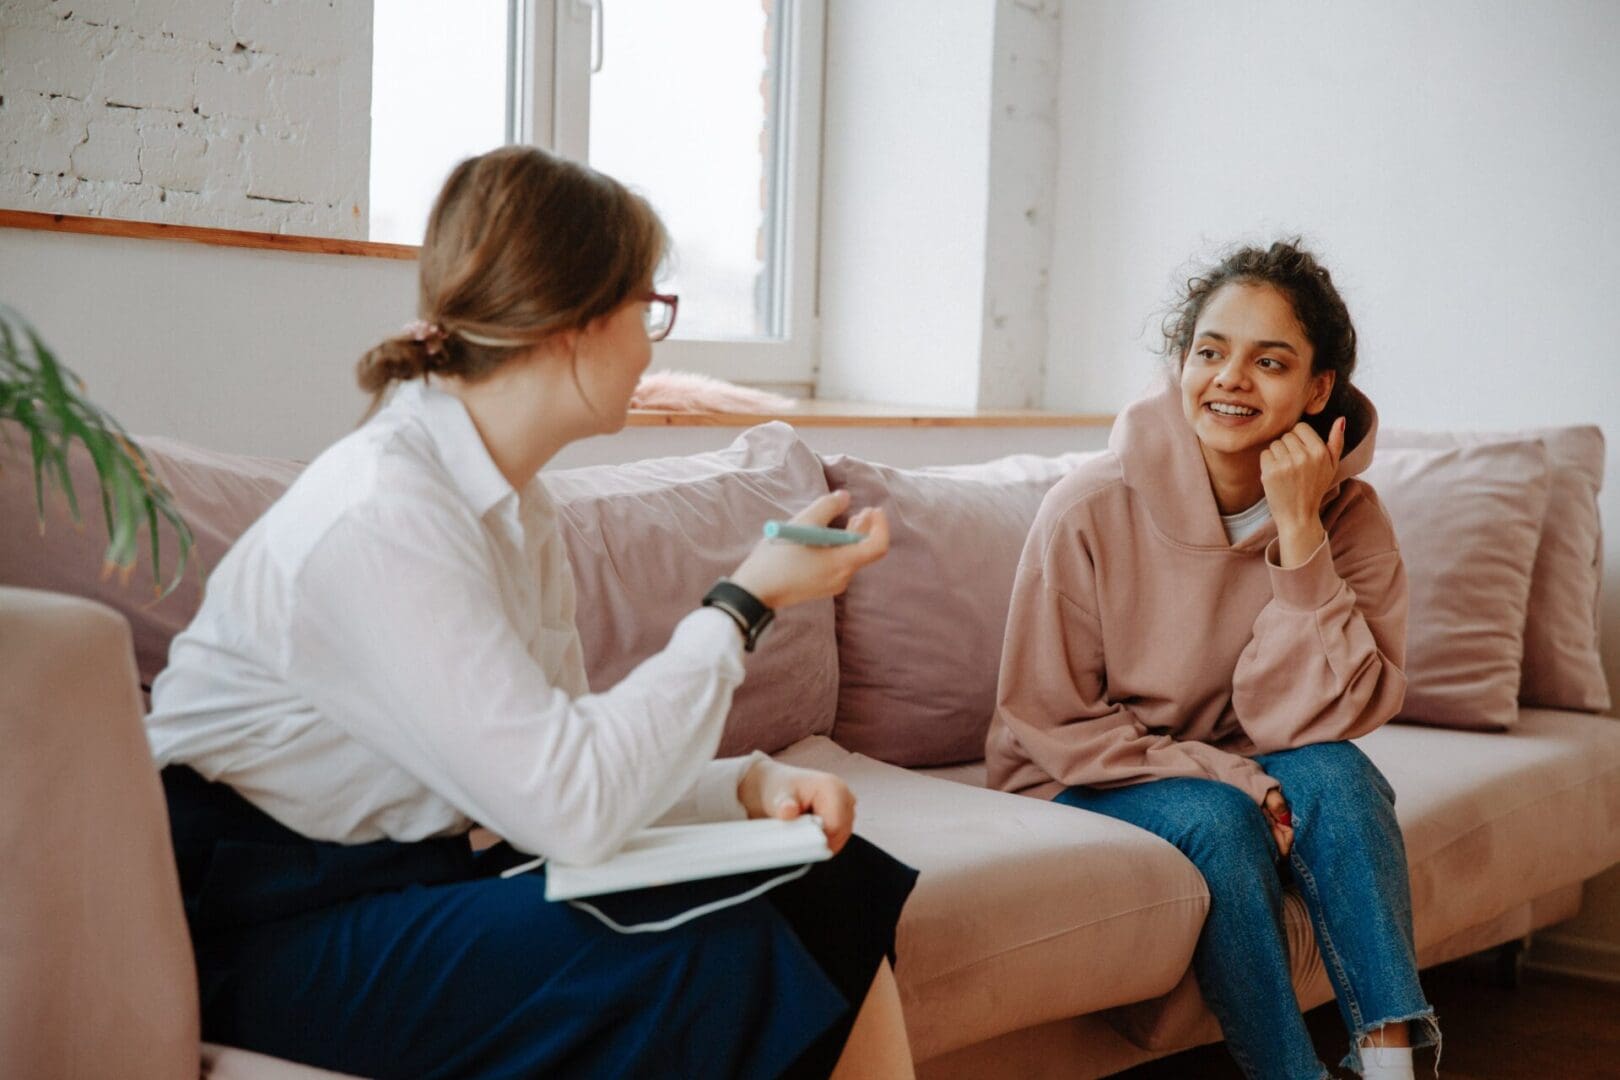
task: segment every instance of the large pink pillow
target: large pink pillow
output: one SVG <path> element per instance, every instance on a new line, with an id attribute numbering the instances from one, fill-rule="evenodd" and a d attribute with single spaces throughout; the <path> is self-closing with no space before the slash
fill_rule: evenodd
<path id="1" fill-rule="evenodd" d="M 819 460 L 787 424 L 776 422 L 749 429 L 724 451 L 616 465 L 543 472 L 541 477 L 558 508 L 578 590 L 577 616 L 591 687 L 597 691 L 614 684 L 637 664 L 664 647 L 676 623 L 696 607 L 712 582 L 734 570 L 759 538 L 765 520 L 790 516 L 828 490 Z M 747 662 L 748 675 L 737 693 L 719 753 L 732 756 L 757 748 L 770 753 L 812 734 L 827 734 L 833 726 L 839 676 L 831 600 L 797 605 L 781 612 Z"/>
<path id="2" fill-rule="evenodd" d="M 1514 442 L 1439 449 L 1379 449 L 1362 478 L 1374 486 L 1395 527 L 1410 585 L 1406 665 L 1408 688 L 1400 718 L 1458 728 L 1505 730 L 1516 722 L 1526 614 L 1535 555 L 1547 507 L 1548 454 L 1540 442 Z"/>
<path id="3" fill-rule="evenodd" d="M 1071 454 L 1053 458 L 1021 454 L 978 465 L 901 469 L 842 456 L 823 459 L 830 488 L 849 488 L 854 506 L 879 505 L 886 509 L 891 531 L 891 552 L 881 561 L 861 571 L 838 602 L 838 645 L 841 673 L 834 738 L 846 748 L 901 766 L 932 766 L 982 759 L 986 730 L 994 709 L 1000 654 L 1014 573 L 1029 529 L 1049 487 L 1092 454 Z"/>
<path id="4" fill-rule="evenodd" d="M 1442 448 L 1492 442 L 1542 442 L 1547 447 L 1551 470 L 1548 507 L 1531 578 L 1519 699 L 1522 705 L 1604 713 L 1612 704 L 1602 664 L 1598 629 L 1603 547 L 1597 500 L 1605 469 L 1605 442 L 1600 428 L 1585 425 L 1498 433 L 1436 433 L 1392 430 L 1379 432 L 1380 447 Z"/>
<path id="5" fill-rule="evenodd" d="M 80 443 L 70 451 L 70 472 L 84 522 L 76 527 L 62 493 L 47 483 L 44 535 L 38 528 L 29 442 L 14 424 L 0 424 L 0 583 L 73 594 L 94 599 L 113 607 L 130 620 L 140 681 L 147 688 L 166 664 L 170 640 L 190 622 L 201 602 L 203 579 L 239 536 L 289 486 L 303 466 L 295 462 L 212 452 L 173 439 L 145 436 L 136 438 L 195 535 L 194 560 L 179 587 L 156 602 L 147 529 L 141 528 L 141 552 L 127 582 L 101 573 L 107 537 L 93 462 Z M 158 535 L 164 582 L 168 582 L 178 549 L 173 531 L 163 522 Z"/>

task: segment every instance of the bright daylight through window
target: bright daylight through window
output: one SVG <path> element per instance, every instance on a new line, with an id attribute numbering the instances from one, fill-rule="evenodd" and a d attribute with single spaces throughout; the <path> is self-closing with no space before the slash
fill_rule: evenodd
<path id="1" fill-rule="evenodd" d="M 659 288 L 682 296 L 674 339 L 778 339 L 788 332 L 784 155 L 778 143 L 782 110 L 775 81 L 784 34 L 773 16 L 788 0 L 513 0 L 389 0 L 374 7 L 370 239 L 419 244 L 432 199 L 448 170 L 460 160 L 511 139 L 514 89 L 527 79 L 550 79 L 571 61 L 556 50 L 535 59 L 535 72 L 516 72 L 514 38 L 534 19 L 591 19 L 588 93 L 588 161 L 648 197 L 671 231 L 675 251 Z M 546 34 L 541 40 L 560 43 L 566 36 Z"/>

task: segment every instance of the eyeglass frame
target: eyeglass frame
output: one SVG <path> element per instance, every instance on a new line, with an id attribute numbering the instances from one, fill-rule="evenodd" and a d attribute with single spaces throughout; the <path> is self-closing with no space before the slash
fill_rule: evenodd
<path id="1" fill-rule="evenodd" d="M 678 312 L 679 295 L 675 294 L 667 294 L 654 291 L 649 291 L 638 298 L 645 302 L 661 302 L 667 304 L 670 310 L 670 317 L 667 325 L 655 335 L 649 330 L 649 341 L 658 342 L 667 338 L 673 330 Z"/>

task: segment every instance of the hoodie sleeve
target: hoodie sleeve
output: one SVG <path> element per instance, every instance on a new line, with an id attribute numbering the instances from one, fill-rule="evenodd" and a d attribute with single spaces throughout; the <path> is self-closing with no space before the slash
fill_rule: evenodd
<path id="1" fill-rule="evenodd" d="M 1404 653 L 1408 599 L 1407 580 L 1391 523 L 1370 487 L 1358 482 L 1344 509 L 1328 527 L 1328 538 L 1301 566 L 1283 569 L 1275 539 L 1264 552 L 1274 595 L 1256 619 L 1251 640 L 1241 654 L 1233 678 L 1233 707 L 1240 723 L 1261 754 L 1316 743 L 1354 739 L 1380 727 L 1398 712 L 1405 695 Z"/>
<path id="2" fill-rule="evenodd" d="M 1035 766 L 1065 786 L 1086 785 L 1107 788 L 1172 777 L 1208 778 L 1238 787 L 1260 803 L 1278 783 L 1253 761 L 1200 742 L 1176 740 L 1167 735 L 1150 732 L 1126 704 L 1108 701 L 1101 625 L 1094 611 L 1093 569 L 1089 555 L 1078 544 L 1062 544 L 1062 567 L 1053 567 L 1041 556 L 1044 540 L 1033 532 L 1014 581 L 998 687 L 997 718 Z"/>

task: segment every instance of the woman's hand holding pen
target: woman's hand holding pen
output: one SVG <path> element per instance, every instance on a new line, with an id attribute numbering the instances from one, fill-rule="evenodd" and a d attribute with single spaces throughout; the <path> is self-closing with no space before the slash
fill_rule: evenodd
<path id="1" fill-rule="evenodd" d="M 852 834 L 855 811 L 855 797 L 843 780 L 833 774 L 789 766 L 769 759 L 762 759 L 755 762 L 744 775 L 738 787 L 738 797 L 750 819 L 769 817 L 790 821 L 805 813 L 817 814 L 821 819 L 830 850 L 835 854 L 844 846 Z"/>
<path id="2" fill-rule="evenodd" d="M 856 571 L 882 557 L 889 548 L 889 533 L 885 516 L 880 509 L 866 508 L 853 515 L 845 528 L 866 535 L 866 539 L 858 543 L 832 547 L 812 547 L 770 540 L 760 541 L 729 579 L 735 584 L 747 590 L 770 608 L 780 609 L 800 602 L 834 596 L 844 591 Z M 849 508 L 849 492 L 840 490 L 820 497 L 791 519 L 798 524 L 825 526 Z"/>

